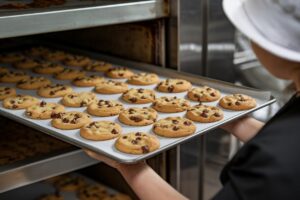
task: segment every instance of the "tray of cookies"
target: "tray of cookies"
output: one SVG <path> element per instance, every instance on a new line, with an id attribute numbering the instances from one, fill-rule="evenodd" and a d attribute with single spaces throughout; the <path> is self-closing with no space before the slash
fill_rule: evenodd
<path id="1" fill-rule="evenodd" d="M 105 155 L 120 162 L 127 163 L 133 163 L 146 159 L 184 142 L 192 138 L 205 133 L 226 123 L 255 111 L 273 103 L 277 100 L 268 92 L 240 86 L 150 65 L 132 62 L 78 49 L 68 49 L 60 50 L 43 47 L 33 47 L 23 51 L 0 54 L 0 99 L 2 103 L 0 114 L 13 119 L 70 143 Z"/>

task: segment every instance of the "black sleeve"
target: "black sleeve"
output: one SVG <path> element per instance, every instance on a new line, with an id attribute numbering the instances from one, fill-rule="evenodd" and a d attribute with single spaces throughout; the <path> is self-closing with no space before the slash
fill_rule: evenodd
<path id="1" fill-rule="evenodd" d="M 228 182 L 222 189 L 212 200 L 239 200 L 239 199 L 235 191 L 230 182 Z"/>

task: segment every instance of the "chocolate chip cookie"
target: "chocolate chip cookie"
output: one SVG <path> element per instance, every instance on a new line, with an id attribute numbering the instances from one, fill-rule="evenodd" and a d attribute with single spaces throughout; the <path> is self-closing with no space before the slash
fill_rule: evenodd
<path id="1" fill-rule="evenodd" d="M 72 80 L 76 78 L 81 77 L 85 75 L 85 72 L 81 70 L 78 70 L 65 68 L 64 70 L 60 72 L 55 74 L 55 78 L 59 80 Z"/>
<path id="2" fill-rule="evenodd" d="M 87 106 L 92 103 L 96 101 L 96 96 L 94 93 L 90 92 L 81 92 L 79 93 L 73 92 L 68 94 L 67 94 L 62 98 L 62 102 L 65 106 L 72 107 L 83 107 Z"/>
<path id="3" fill-rule="evenodd" d="M 1 54 L 0 57 L 0 62 L 3 63 L 12 63 L 17 62 L 25 58 L 25 56 L 19 53 L 8 53 L 4 54 Z"/>
<path id="4" fill-rule="evenodd" d="M 5 98 L 3 101 L 3 107 L 9 109 L 17 110 L 18 109 L 24 109 L 33 105 L 39 102 L 40 101 L 36 98 L 28 95 L 16 95 L 16 96 Z"/>
<path id="5" fill-rule="evenodd" d="M 48 102 L 43 101 L 39 103 L 38 103 L 27 108 L 25 112 L 25 115 L 30 118 L 35 119 L 51 119 L 51 116 L 65 111 L 64 106 L 60 105 L 60 104 Z"/>
<path id="6" fill-rule="evenodd" d="M 106 74 L 108 77 L 118 79 L 122 79 L 129 78 L 135 74 L 130 70 L 127 68 L 123 67 L 119 67 L 117 68 L 112 68 L 107 71 Z"/>
<path id="7" fill-rule="evenodd" d="M 139 74 L 135 74 L 128 79 L 128 83 L 134 85 L 150 85 L 155 84 L 159 82 L 159 78 L 156 74 L 152 73 L 137 73 Z"/>
<path id="8" fill-rule="evenodd" d="M 132 200 L 132 198 L 127 195 L 119 193 L 117 194 L 110 195 L 102 199 L 103 200 Z"/>
<path id="9" fill-rule="evenodd" d="M 229 95 L 224 97 L 219 101 L 219 105 L 224 108 L 227 109 L 237 111 L 248 110 L 256 107 L 256 100 L 253 98 L 249 96 L 241 94 L 232 94 L 234 95 Z"/>
<path id="10" fill-rule="evenodd" d="M 11 71 L 9 72 L 8 72 L 0 74 L 0 82 L 9 83 L 15 83 L 22 80 L 29 78 L 29 76 L 24 72 L 19 72 Z"/>
<path id="11" fill-rule="evenodd" d="M 64 191 L 71 192 L 76 191 L 86 186 L 87 184 L 83 177 L 80 177 L 66 176 L 62 179 L 60 179 L 54 183 L 55 188 L 59 190 L 60 191 Z"/>
<path id="12" fill-rule="evenodd" d="M 191 89 L 188 93 L 188 98 L 194 101 L 203 102 L 212 102 L 218 100 L 221 96 L 221 95 L 220 91 L 213 88 L 206 86 L 202 86 L 204 87 L 198 87 Z"/>
<path id="13" fill-rule="evenodd" d="M 57 62 L 62 61 L 69 55 L 63 51 L 57 50 L 52 50 L 46 53 L 47 54 L 42 55 L 44 59 L 45 59 L 52 62 Z"/>
<path id="14" fill-rule="evenodd" d="M 0 67 L 0 74 L 5 73 L 10 71 L 8 69 L 4 67 Z"/>
<path id="15" fill-rule="evenodd" d="M 41 74 L 54 74 L 62 72 L 64 69 L 65 68 L 61 65 L 56 63 L 46 62 L 42 62 L 44 63 L 41 63 L 36 67 L 32 70 L 35 72 Z"/>
<path id="16" fill-rule="evenodd" d="M 0 100 L 2 100 L 6 98 L 16 96 L 16 90 L 14 88 L 8 87 L 0 87 Z"/>
<path id="17" fill-rule="evenodd" d="M 68 66 L 78 67 L 82 67 L 89 64 L 91 61 L 88 57 L 76 55 L 69 55 L 64 59 L 63 63 Z"/>
<path id="18" fill-rule="evenodd" d="M 123 82 L 119 82 L 111 80 L 107 80 L 103 81 L 96 86 L 95 89 L 96 92 L 102 94 L 117 94 L 122 93 L 128 90 L 128 86 L 127 84 Z"/>
<path id="19" fill-rule="evenodd" d="M 19 61 L 14 63 L 13 65 L 15 68 L 22 69 L 31 69 L 38 66 L 39 65 L 39 61 L 35 59 L 31 58 L 23 58 L 23 59 Z"/>
<path id="20" fill-rule="evenodd" d="M 138 104 L 144 104 L 153 102 L 155 99 L 155 93 L 153 90 L 145 89 L 139 88 L 141 89 L 135 89 L 133 88 L 123 93 L 122 98 L 124 100 L 129 103 Z"/>
<path id="21" fill-rule="evenodd" d="M 73 91 L 71 87 L 66 85 L 57 84 L 55 85 L 49 85 L 39 88 L 38 92 L 37 92 L 40 96 L 48 98 L 54 98 L 61 97 L 72 92 Z"/>
<path id="22" fill-rule="evenodd" d="M 51 122 L 52 126 L 58 129 L 67 130 L 78 129 L 91 122 L 91 118 L 88 114 L 80 112 L 73 111 L 71 112 L 67 112 L 55 114 L 51 114 L 53 115 L 51 116 L 53 119 Z"/>
<path id="23" fill-rule="evenodd" d="M 196 127 L 191 120 L 185 118 L 177 117 L 167 117 L 156 122 L 153 127 L 153 132 L 158 135 L 165 137 L 174 138 L 188 136 L 196 132 Z"/>
<path id="24" fill-rule="evenodd" d="M 190 89 L 191 87 L 191 83 L 185 80 L 179 79 L 167 79 L 161 82 L 157 85 L 157 90 L 161 92 L 171 93 L 175 93 L 184 92 Z"/>
<path id="25" fill-rule="evenodd" d="M 93 61 L 95 62 L 91 62 L 83 68 L 86 69 L 84 70 L 95 72 L 106 72 L 110 69 L 112 68 L 112 64 L 106 62 L 100 61 Z"/>
<path id="26" fill-rule="evenodd" d="M 77 197 L 78 195 L 79 200 L 101 200 L 107 196 L 108 194 L 106 188 L 98 184 L 93 184 L 95 185 L 88 185 L 82 188 L 77 192 Z"/>
<path id="27" fill-rule="evenodd" d="M 93 75 L 88 76 L 78 77 L 73 80 L 73 84 L 76 86 L 83 87 L 91 87 L 95 86 L 104 81 L 104 78 L 99 76 Z"/>
<path id="28" fill-rule="evenodd" d="M 155 110 L 160 112 L 167 113 L 174 113 L 186 111 L 190 106 L 190 102 L 182 98 L 178 98 L 175 96 L 173 97 L 163 97 L 156 99 L 152 106 Z"/>
<path id="29" fill-rule="evenodd" d="M 29 77 L 29 78 L 22 80 L 18 82 L 17 82 L 16 86 L 21 89 L 29 90 L 38 89 L 40 88 L 51 84 L 51 81 L 48 79 L 44 77 Z"/>
<path id="30" fill-rule="evenodd" d="M 117 115 L 124 109 L 122 104 L 120 102 L 112 100 L 99 100 L 88 105 L 87 112 L 92 115 L 102 117 L 112 116 Z"/>
<path id="31" fill-rule="evenodd" d="M 144 126 L 152 124 L 156 121 L 157 117 L 158 116 L 156 111 L 154 109 L 150 108 L 130 108 L 126 110 L 125 110 L 120 113 L 118 118 L 121 123 L 132 126 Z"/>
<path id="32" fill-rule="evenodd" d="M 187 112 L 186 117 L 187 115 L 187 118 L 193 121 L 204 123 L 209 123 L 219 121 L 223 119 L 223 111 L 219 108 L 214 106 L 202 105 L 198 105 L 191 107 Z"/>
<path id="33" fill-rule="evenodd" d="M 29 56 L 38 57 L 42 56 L 50 52 L 50 49 L 49 49 L 45 47 L 39 46 L 37 47 L 33 47 L 25 51 L 25 54 Z"/>

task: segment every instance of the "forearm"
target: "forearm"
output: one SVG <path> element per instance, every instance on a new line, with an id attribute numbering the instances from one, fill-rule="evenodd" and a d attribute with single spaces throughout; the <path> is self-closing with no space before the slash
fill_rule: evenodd
<path id="1" fill-rule="evenodd" d="M 141 200 L 151 200 L 155 199 L 164 200 L 185 200 L 187 199 L 178 192 L 173 188 L 152 170 L 147 164 L 143 163 L 139 163 L 134 166 L 127 165 L 123 165 L 118 169 L 123 176 L 127 182 L 135 192 Z"/>

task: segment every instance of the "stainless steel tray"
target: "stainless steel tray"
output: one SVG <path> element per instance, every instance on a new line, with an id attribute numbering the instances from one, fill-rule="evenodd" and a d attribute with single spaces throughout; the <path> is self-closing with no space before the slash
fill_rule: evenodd
<path id="1" fill-rule="evenodd" d="M 253 109 L 245 111 L 232 111 L 224 110 L 224 119 L 219 122 L 203 124 L 204 123 L 195 123 L 197 127 L 196 133 L 187 137 L 179 138 L 170 138 L 158 137 L 160 141 L 161 145 L 159 149 L 150 153 L 142 155 L 132 155 L 119 152 L 114 147 L 115 140 L 103 141 L 89 141 L 80 137 L 79 130 L 64 131 L 53 128 L 50 124 L 50 120 L 35 120 L 29 119 L 24 116 L 24 110 L 19 110 L 17 111 L 0 108 L 0 114 L 20 122 L 34 128 L 80 147 L 89 149 L 105 155 L 123 163 L 134 163 L 151 157 L 184 142 L 218 127 L 228 122 L 248 114 L 273 103 L 276 101 L 270 92 L 234 85 L 233 84 L 184 73 L 166 69 L 150 65 L 123 60 L 86 51 L 71 49 L 60 47 L 60 49 L 64 49 L 74 53 L 83 54 L 95 59 L 100 59 L 108 61 L 112 63 L 130 67 L 136 72 L 145 71 L 151 71 L 159 74 L 161 79 L 165 79 L 168 77 L 185 79 L 191 81 L 194 86 L 199 85 L 207 85 L 220 90 L 223 96 L 228 94 L 237 93 L 242 93 L 254 97 L 257 102 L 257 107 Z M 125 107 L 142 107 L 149 106 L 152 104 L 135 105 L 126 103 L 120 99 L 121 94 L 113 95 L 103 95 L 97 94 L 98 99 L 115 99 L 121 101 Z M 132 131 L 141 131 L 153 134 L 152 129 L 152 125 L 141 127 L 133 127 L 124 125 L 120 123 L 122 126 L 124 133 Z M 185 98 L 187 93 L 166 94 L 156 91 L 157 96 L 175 96 Z M 169 114 L 159 113 L 159 119 L 170 116 L 184 116 L 185 112 L 180 113 L 171 113 Z M 111 117 L 93 117 L 93 120 L 109 120 L 118 122 L 117 116 Z M 36 96 L 35 91 L 27 91 L 17 89 L 18 94 L 24 93 Z M 76 91 L 92 91 L 94 88 L 84 88 L 72 87 Z M 145 86 L 141 87 L 137 86 L 129 85 L 130 88 L 145 88 L 154 89 L 156 86 Z M 38 97 L 44 101 L 59 102 L 60 98 L 51 99 Z M 61 83 L 68 84 L 70 81 L 58 81 L 49 76 L 48 77 L 53 81 Z M 85 108 L 67 108 L 67 110 L 85 111 Z M 217 105 L 217 101 L 210 103 L 206 103 L 209 105 Z M 11 84 L 0 84 L 1 85 L 13 86 Z M 192 105 L 196 105 L 198 102 L 191 102 Z M 38 75 L 33 73 L 34 76 Z"/>

